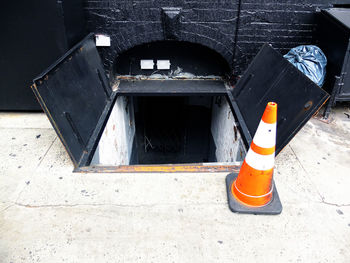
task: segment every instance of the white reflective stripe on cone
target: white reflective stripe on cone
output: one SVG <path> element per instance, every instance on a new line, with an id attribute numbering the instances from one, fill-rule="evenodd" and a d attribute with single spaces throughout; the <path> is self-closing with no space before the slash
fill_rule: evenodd
<path id="1" fill-rule="evenodd" d="M 265 123 L 265 122 L 261 120 L 257 130 L 253 139 L 254 144 L 260 147 L 265 148 L 270 148 L 275 146 L 276 140 L 276 123 L 272 124 Z"/>
<path id="2" fill-rule="evenodd" d="M 268 193 L 258 196 L 249 195 L 244 193 L 240 191 L 236 184 L 237 180 L 234 181 L 234 186 L 239 193 L 247 197 L 254 198 L 259 198 L 264 197 L 269 195 L 273 192 L 274 186 L 274 184 L 272 184 L 271 189 Z"/>
<path id="3" fill-rule="evenodd" d="M 272 169 L 274 166 L 274 161 L 275 153 L 268 155 L 261 155 L 257 153 L 256 153 L 251 149 L 250 148 L 245 158 L 246 163 L 253 168 L 257 170 L 263 170 L 261 171 Z"/>

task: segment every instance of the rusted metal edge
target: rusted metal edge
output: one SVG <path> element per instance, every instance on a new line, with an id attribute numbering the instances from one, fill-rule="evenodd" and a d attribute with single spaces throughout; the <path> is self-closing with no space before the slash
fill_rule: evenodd
<path id="1" fill-rule="evenodd" d="M 136 75 L 138 76 L 130 75 L 120 75 L 115 77 L 116 80 L 129 80 L 133 81 L 152 80 L 201 80 L 205 81 L 206 80 L 216 80 L 220 81 L 225 80 L 221 77 L 219 76 L 197 76 L 193 77 L 177 76 L 169 77 L 165 75 L 163 76 L 151 77 L 152 75 L 151 76 L 143 75 Z"/>
<path id="2" fill-rule="evenodd" d="M 181 173 L 191 173 L 226 172 L 233 172 L 238 173 L 241 165 L 226 165 L 204 164 L 199 163 L 197 164 L 176 164 L 154 165 L 136 165 L 104 166 L 89 166 L 79 167 L 75 168 L 74 172 L 89 173 Z"/>
<path id="3" fill-rule="evenodd" d="M 221 96 L 226 95 L 226 91 L 225 84 L 224 80 L 176 80 L 138 80 L 134 81 L 126 80 L 120 80 L 120 83 L 116 89 L 119 94 L 125 96 L 199 96 Z"/>
<path id="4" fill-rule="evenodd" d="M 52 117 L 50 112 L 47 107 L 39 92 L 38 91 L 36 84 L 34 83 L 35 84 L 31 85 L 31 88 L 35 96 L 41 107 L 46 114 L 56 133 L 64 146 L 72 161 L 75 168 L 78 166 L 78 162 L 77 161 L 74 157 L 72 153 L 70 152 L 69 148 L 60 131 L 57 125 Z"/>
<path id="5" fill-rule="evenodd" d="M 61 57 L 58 59 L 49 67 L 39 75 L 33 80 L 34 83 L 42 81 L 42 79 L 48 76 L 51 71 L 57 71 L 62 63 L 66 63 L 67 57 L 71 56 L 68 59 L 68 61 L 71 60 L 72 56 L 75 55 L 76 52 L 80 52 L 84 49 L 83 48 L 81 45 L 82 42 L 83 44 L 86 40 L 94 37 L 94 33 L 90 33 L 85 37 L 80 42 L 75 45 L 69 50 Z"/>
<path id="6" fill-rule="evenodd" d="M 112 90 L 114 91 L 118 90 L 119 84 L 120 86 L 120 81 L 126 80 L 127 81 L 172 81 L 176 80 L 191 81 L 225 81 L 226 80 L 220 77 L 206 77 L 208 78 L 198 76 L 195 78 L 149 78 L 149 76 L 130 76 L 122 75 L 116 77 L 114 82 L 111 85 Z"/>
<path id="7" fill-rule="evenodd" d="M 238 126 L 243 142 L 244 142 L 245 149 L 247 152 L 249 148 L 252 141 L 252 137 L 243 117 L 238 106 L 232 93 L 234 89 L 234 87 L 229 85 L 228 83 L 225 83 L 227 94 L 226 93 L 226 98 L 228 102 L 231 109 L 231 111 L 239 125 Z"/>

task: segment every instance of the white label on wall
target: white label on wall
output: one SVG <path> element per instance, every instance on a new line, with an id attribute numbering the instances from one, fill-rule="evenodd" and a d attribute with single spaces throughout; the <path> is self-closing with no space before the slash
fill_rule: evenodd
<path id="1" fill-rule="evenodd" d="M 170 60 L 157 60 L 157 69 L 160 70 L 169 70 L 170 68 Z"/>
<path id="2" fill-rule="evenodd" d="M 95 35 L 96 39 L 96 46 L 101 46 L 106 47 L 111 45 L 111 41 L 109 36 L 101 34 L 97 34 Z"/>
<path id="3" fill-rule="evenodd" d="M 140 63 L 141 69 L 152 69 L 154 68 L 154 64 L 153 60 L 141 60 Z"/>

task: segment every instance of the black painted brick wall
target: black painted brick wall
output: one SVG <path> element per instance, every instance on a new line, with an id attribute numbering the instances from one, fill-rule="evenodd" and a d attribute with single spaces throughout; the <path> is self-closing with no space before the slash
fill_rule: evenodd
<path id="1" fill-rule="evenodd" d="M 97 33 L 105 33 L 110 35 L 112 46 L 107 48 L 102 48 L 101 52 L 107 71 L 111 68 L 114 60 L 118 54 L 136 45 L 153 41 L 164 40 L 164 35 L 161 16 L 162 14 L 161 7 L 182 7 L 180 22 L 179 35 L 178 39 L 182 41 L 188 41 L 205 45 L 217 51 L 231 64 L 233 63 L 234 43 L 238 10 L 238 1 L 228 0 L 205 0 L 201 1 L 185 0 L 116 0 L 112 1 L 104 0 L 86 0 L 85 7 L 88 29 Z"/>
<path id="2" fill-rule="evenodd" d="M 110 71 L 116 57 L 122 52 L 136 45 L 159 40 L 164 40 L 164 35 L 161 16 L 161 7 L 182 7 L 178 40 L 203 44 L 219 52 L 231 65 L 235 74 L 241 74 L 259 50 L 263 43 L 269 42 L 282 53 L 286 53 L 290 48 L 302 44 L 309 44 L 313 42 L 312 36 L 315 26 L 315 9 L 330 7 L 335 0 L 205 0 L 86 0 L 84 5 L 87 22 L 88 30 L 97 33 L 105 33 L 111 36 L 112 47 L 100 49 L 106 70 Z"/>
<path id="3" fill-rule="evenodd" d="M 244 70 L 263 44 L 267 42 L 272 44 L 274 48 L 276 48 L 283 54 L 287 53 L 293 47 L 304 44 L 310 44 L 314 43 L 314 33 L 316 26 L 316 10 L 324 8 L 331 7 L 335 0 L 264 0 L 260 1 L 252 0 L 243 0 L 241 4 L 241 9 L 239 21 L 239 26 L 234 63 L 234 71 L 240 74 Z"/>

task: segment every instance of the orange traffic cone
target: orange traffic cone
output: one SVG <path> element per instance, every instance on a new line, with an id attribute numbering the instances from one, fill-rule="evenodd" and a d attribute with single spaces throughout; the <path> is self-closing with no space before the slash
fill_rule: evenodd
<path id="1" fill-rule="evenodd" d="M 234 212 L 262 214 L 279 214 L 282 210 L 282 206 L 276 189 L 273 182 L 273 174 L 275 153 L 277 114 L 277 104 L 273 102 L 269 102 L 265 110 L 260 123 L 254 137 L 244 161 L 238 174 L 229 174 L 226 179 L 228 199 L 230 209 Z"/>

